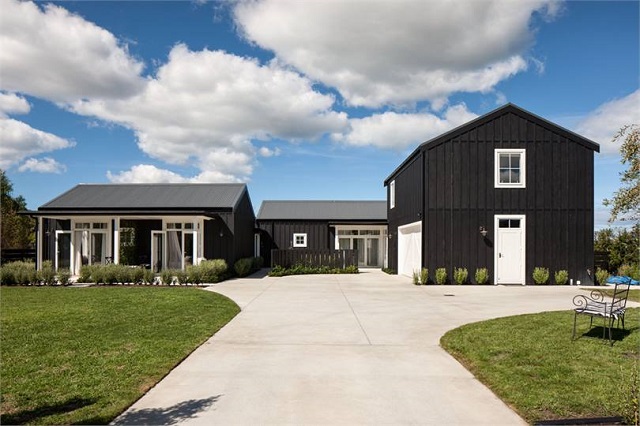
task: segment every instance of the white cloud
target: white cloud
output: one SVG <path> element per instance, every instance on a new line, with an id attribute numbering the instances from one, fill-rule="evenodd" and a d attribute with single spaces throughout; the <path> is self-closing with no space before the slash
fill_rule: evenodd
<path id="1" fill-rule="evenodd" d="M 111 182 L 118 183 L 182 183 L 190 180 L 168 170 L 158 168 L 152 165 L 140 164 L 132 167 L 130 170 L 118 173 L 107 172 L 107 177 Z"/>
<path id="2" fill-rule="evenodd" d="M 461 3 L 456 1 L 434 0 L 427 2 L 416 0 L 379 2 L 367 1 L 324 2 L 303 2 L 295 0 L 240 1 L 234 9 L 234 17 L 243 36 L 261 47 L 272 50 L 280 60 L 292 65 L 310 77 L 337 89 L 351 105 L 374 107 L 386 104 L 404 104 L 426 99 L 440 102 L 454 92 L 489 92 L 501 81 L 527 69 L 527 61 L 523 55 L 533 42 L 534 29 L 529 21 L 535 12 L 551 18 L 558 12 L 557 2 L 544 0 L 520 1 L 473 1 Z"/>
<path id="3" fill-rule="evenodd" d="M 335 134 L 331 136 L 334 140 L 355 146 L 374 146 L 384 148 L 403 149 L 417 145 L 469 121 L 478 116 L 468 110 L 464 104 L 449 107 L 441 118 L 433 114 L 425 113 L 418 113 L 414 114 L 406 113 L 387 112 L 363 118 L 350 120 L 351 127 L 349 131 L 343 134 Z"/>
<path id="4" fill-rule="evenodd" d="M 142 88 L 144 80 L 140 75 L 143 69 L 143 64 L 130 56 L 126 48 L 111 33 L 56 5 L 46 4 L 42 8 L 32 2 L 8 0 L 1 0 L 2 20 L 0 27 L 0 62 L 2 66 L 2 77 L 0 87 L 5 90 L 24 93 L 56 102 L 68 102 L 79 99 L 101 97 L 111 98 L 129 96 Z"/>
<path id="5" fill-rule="evenodd" d="M 42 159 L 32 158 L 28 158 L 18 169 L 18 171 L 23 172 L 50 173 L 60 174 L 66 171 L 66 166 L 58 162 L 54 158 L 46 157 Z"/>
<path id="6" fill-rule="evenodd" d="M 107 172 L 107 177 L 111 182 L 118 183 L 235 183 L 241 181 L 232 175 L 225 174 L 214 170 L 206 170 L 193 177 L 185 177 L 179 174 L 166 169 L 159 168 L 153 165 L 143 164 L 139 164 L 126 171 L 117 173 Z"/>
<path id="7" fill-rule="evenodd" d="M 249 179 L 257 153 L 250 140 L 268 140 L 273 137 L 284 139 L 313 139 L 327 133 L 343 131 L 347 124 L 346 114 L 332 111 L 334 97 L 314 92 L 311 81 L 274 63 L 262 65 L 255 60 L 240 57 L 220 51 L 190 51 L 185 45 L 176 45 L 170 53 L 168 62 L 159 68 L 155 77 L 149 79 L 143 92 L 130 98 L 119 100 L 91 100 L 76 102 L 71 106 L 75 112 L 122 124 L 135 131 L 139 147 L 147 154 L 170 164 L 191 165 L 201 168 L 202 179 L 210 180 L 216 176 L 224 181 Z"/>
<path id="8" fill-rule="evenodd" d="M 276 147 L 274 150 L 264 146 L 259 148 L 258 153 L 261 157 L 269 157 L 278 156 L 282 153 L 281 152 L 280 148 Z"/>
<path id="9" fill-rule="evenodd" d="M 31 108 L 29 104 L 25 98 L 18 95 L 14 93 L 9 93 L 0 91 L 0 117 L 5 117 L 9 114 L 25 114 L 29 112 Z"/>
<path id="10" fill-rule="evenodd" d="M 26 157 L 56 150 L 72 147 L 75 143 L 52 134 L 35 129 L 25 123 L 10 118 L 0 117 L 0 168 L 5 169 L 20 162 Z"/>
<path id="11" fill-rule="evenodd" d="M 620 143 L 616 144 L 612 143 L 612 139 L 622 126 L 629 124 L 640 124 L 640 89 L 623 98 L 613 100 L 603 104 L 576 125 L 576 132 L 600 144 L 601 152 L 605 154 L 619 154 Z"/>

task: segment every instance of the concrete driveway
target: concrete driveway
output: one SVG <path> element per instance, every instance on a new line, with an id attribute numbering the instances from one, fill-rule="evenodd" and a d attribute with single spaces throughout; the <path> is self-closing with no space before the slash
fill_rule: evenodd
<path id="1" fill-rule="evenodd" d="M 511 425 L 525 422 L 439 346 L 439 339 L 446 331 L 463 324 L 502 316 L 572 308 L 572 296 L 580 292 L 576 287 L 472 286 L 413 286 L 409 278 L 387 275 L 377 270 L 365 270 L 357 275 L 267 277 L 232 280 L 209 288 L 231 298 L 242 307 L 242 312 L 115 421 L 122 424 L 386 424 Z M 571 325 L 566 323 L 568 339 Z"/>

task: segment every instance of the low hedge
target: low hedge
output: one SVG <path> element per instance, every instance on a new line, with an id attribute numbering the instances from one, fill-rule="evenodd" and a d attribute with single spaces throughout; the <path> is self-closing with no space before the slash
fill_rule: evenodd
<path id="1" fill-rule="evenodd" d="M 325 266 L 316 267 L 297 264 L 289 268 L 285 268 L 281 266 L 275 266 L 269 273 L 269 277 L 279 277 L 291 275 L 321 274 L 357 274 L 359 271 L 357 266 L 348 266 L 345 268 L 333 268 Z"/>

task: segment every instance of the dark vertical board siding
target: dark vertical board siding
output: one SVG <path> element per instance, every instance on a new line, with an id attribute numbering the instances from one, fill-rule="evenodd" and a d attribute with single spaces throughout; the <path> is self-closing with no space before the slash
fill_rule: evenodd
<path id="1" fill-rule="evenodd" d="M 535 117 L 508 112 L 489 119 L 436 144 L 424 145 L 420 154 L 425 162 L 411 162 L 395 174 L 398 208 L 389 211 L 390 232 L 397 232 L 397 226 L 415 221 L 420 207 L 399 201 L 398 194 L 410 191 L 423 191 L 424 200 L 423 253 L 423 264 L 430 269 L 432 277 L 436 267 L 446 267 L 450 275 L 452 267 L 467 267 L 471 278 L 478 267 L 487 267 L 494 280 L 494 214 L 522 214 L 526 216 L 526 282 L 531 283 L 534 266 L 549 267 L 553 282 L 553 272 L 567 268 L 572 279 L 590 283 L 586 268 L 593 269 L 593 150 L 569 139 Z M 526 148 L 526 189 L 494 188 L 494 150 L 498 148 Z M 397 268 L 397 243 L 393 239 L 389 247 L 389 265 Z M 485 226 L 489 232 L 486 240 L 479 236 L 479 226 Z M 416 164 L 424 164 L 424 177 L 418 177 L 415 168 Z"/>
<path id="2" fill-rule="evenodd" d="M 233 234 L 234 256 L 234 261 L 241 258 L 253 257 L 254 247 L 255 216 L 251 202 L 246 190 L 234 210 L 233 219 Z"/>

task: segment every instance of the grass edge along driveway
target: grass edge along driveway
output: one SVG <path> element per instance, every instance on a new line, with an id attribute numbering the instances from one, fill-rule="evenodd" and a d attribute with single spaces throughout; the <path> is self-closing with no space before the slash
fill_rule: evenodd
<path id="1" fill-rule="evenodd" d="M 195 288 L 155 287 L 98 287 L 82 288 L 38 287 L 1 287 L 0 331 L 2 337 L 0 374 L 1 380 L 1 424 L 68 424 L 72 423 L 107 424 L 133 403 L 187 356 L 240 312 L 239 306 L 225 296 Z"/>
<path id="2" fill-rule="evenodd" d="M 640 361 L 640 308 L 628 309 L 626 320 L 627 333 L 616 333 L 613 348 L 602 337 L 601 321 L 594 320 L 595 327 L 589 332 L 589 318 L 578 318 L 578 339 L 571 341 L 574 311 L 548 312 L 501 318 L 466 325 L 445 333 L 440 342 L 442 347 L 450 353 L 484 384 L 528 422 L 556 419 L 623 416 L 631 425 L 637 415 L 638 393 L 638 365 Z"/>

